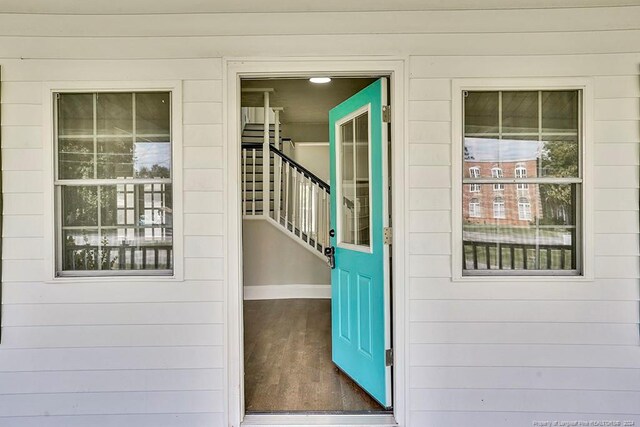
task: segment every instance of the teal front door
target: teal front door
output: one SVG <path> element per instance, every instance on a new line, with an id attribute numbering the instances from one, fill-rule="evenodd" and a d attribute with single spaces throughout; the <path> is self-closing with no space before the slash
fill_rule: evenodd
<path id="1" fill-rule="evenodd" d="M 387 94 L 386 79 L 381 78 L 331 110 L 329 114 L 330 140 L 331 218 L 332 230 L 331 243 L 333 252 L 332 287 L 332 361 L 384 407 L 391 408 L 391 368 L 387 362 L 386 351 L 391 348 L 390 321 L 389 246 L 384 243 L 384 228 L 388 226 L 387 168 L 387 125 L 383 123 L 382 110 L 386 103 Z"/>

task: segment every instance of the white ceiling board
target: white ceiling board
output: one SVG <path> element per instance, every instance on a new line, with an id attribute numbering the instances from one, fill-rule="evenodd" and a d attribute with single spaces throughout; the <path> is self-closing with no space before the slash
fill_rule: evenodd
<path id="1" fill-rule="evenodd" d="M 251 80 L 243 80 L 242 88 L 275 88 L 274 92 L 270 94 L 270 105 L 285 108 L 280 114 L 281 123 L 328 123 L 328 111 L 374 81 L 372 78 L 334 78 L 329 84 L 314 84 L 305 79 Z M 263 106 L 263 95 L 258 93 L 242 93 L 242 106 L 250 106 L 259 107 Z"/>
<path id="2" fill-rule="evenodd" d="M 484 0 L 480 2 L 476 0 L 327 0 L 320 2 L 313 0 L 276 0 L 267 2 L 260 0 L 229 1 L 225 0 L 134 0 L 122 1 L 52 0 L 3 0 L 0 6 L 0 13 L 76 14 L 151 14 L 184 13 L 267 12 L 306 12 L 329 11 L 375 11 L 398 10 L 454 10 L 477 9 L 517 9 L 521 8 L 536 9 L 572 7 L 605 7 L 631 5 L 638 5 L 638 0 Z"/>

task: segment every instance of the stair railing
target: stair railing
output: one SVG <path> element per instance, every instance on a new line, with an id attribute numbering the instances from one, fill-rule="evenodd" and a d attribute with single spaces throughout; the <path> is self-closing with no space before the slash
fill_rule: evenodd
<path id="1" fill-rule="evenodd" d="M 270 156 L 274 179 L 272 205 L 269 211 L 269 217 L 321 254 L 329 244 L 330 214 L 330 188 L 328 184 L 304 167 L 272 145 L 270 149 Z"/>

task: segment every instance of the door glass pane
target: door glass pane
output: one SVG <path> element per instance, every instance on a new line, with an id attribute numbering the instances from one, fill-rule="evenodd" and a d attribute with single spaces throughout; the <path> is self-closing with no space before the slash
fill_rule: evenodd
<path id="1" fill-rule="evenodd" d="M 369 226 L 370 222 L 369 173 L 369 140 L 368 113 L 358 116 L 355 120 L 355 136 L 356 180 L 356 223 L 357 227 L 356 232 L 356 244 L 364 246 L 369 246 L 370 242 L 370 231 Z"/>
<path id="2" fill-rule="evenodd" d="M 354 136 L 353 121 L 348 121 L 340 126 L 341 155 L 340 158 L 342 164 L 340 166 L 342 183 L 340 183 L 341 189 L 340 195 L 342 200 L 339 206 L 339 210 L 341 218 L 340 226 L 341 226 L 340 234 L 342 243 L 355 244 L 355 195 L 354 166 L 355 162 L 354 155 Z"/>
<path id="3" fill-rule="evenodd" d="M 369 183 L 369 113 L 364 113 L 340 126 L 340 163 L 339 168 L 341 172 L 340 192 L 341 202 L 339 206 L 340 224 L 340 242 L 368 247 L 370 243 L 370 206 Z"/>

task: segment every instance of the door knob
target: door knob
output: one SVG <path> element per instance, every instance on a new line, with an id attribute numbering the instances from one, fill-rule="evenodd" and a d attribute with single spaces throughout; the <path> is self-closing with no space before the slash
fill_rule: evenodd
<path id="1" fill-rule="evenodd" d="M 324 248 L 324 254 L 327 258 L 327 262 L 331 269 L 335 269 L 335 249 L 333 246 L 329 246 Z"/>

